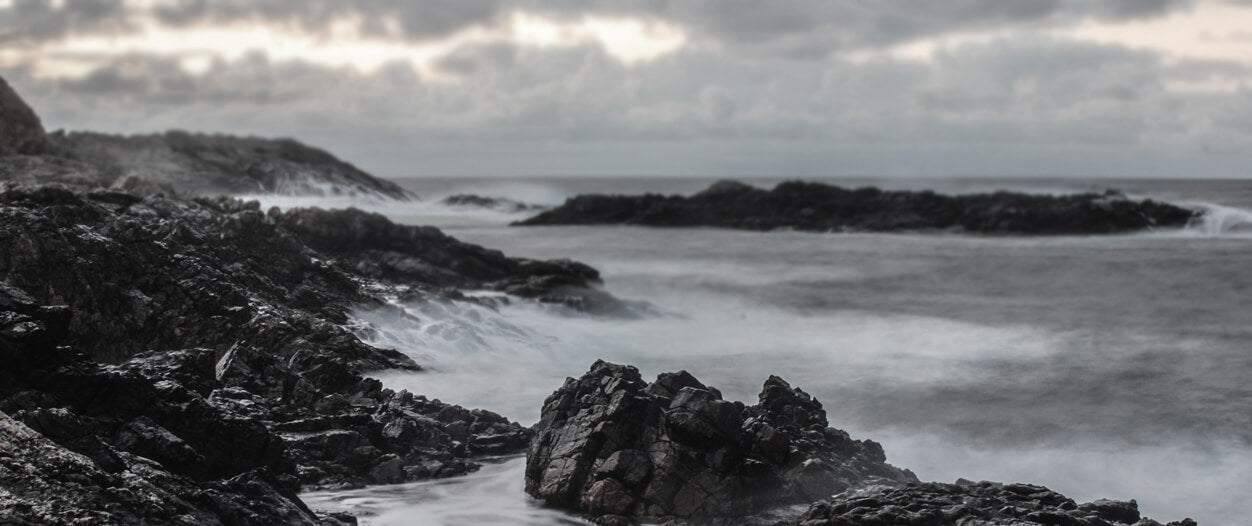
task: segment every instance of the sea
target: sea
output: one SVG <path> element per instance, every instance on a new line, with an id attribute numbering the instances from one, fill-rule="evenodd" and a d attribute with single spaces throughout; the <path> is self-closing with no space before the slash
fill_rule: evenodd
<path id="1" fill-rule="evenodd" d="M 833 427 L 882 443 L 890 463 L 913 470 L 921 479 L 953 483 L 957 478 L 1042 484 L 1079 501 L 1136 498 L 1143 513 L 1162 522 L 1190 517 L 1207 526 L 1247 524 L 1252 483 L 1252 180 L 1146 180 L 934 178 L 923 179 L 831 178 L 826 183 L 959 194 L 1000 190 L 1058 194 L 1116 189 L 1134 198 L 1150 198 L 1202 209 L 1206 215 L 1187 227 L 1119 235 L 1038 237 L 966 235 L 951 233 L 825 233 L 619 226 L 510 227 L 528 214 L 441 205 L 443 196 L 468 193 L 551 206 L 579 193 L 692 194 L 717 178 L 604 177 L 395 179 L 423 199 L 405 203 L 347 196 L 319 198 L 260 196 L 265 206 L 356 207 L 383 213 L 399 223 L 435 225 L 456 238 L 525 258 L 580 260 L 600 270 L 606 292 L 644 305 L 634 317 L 598 317 L 520 300 L 492 308 L 477 302 L 426 300 L 399 304 L 415 316 L 403 321 L 362 310 L 355 313 L 369 342 L 405 351 L 428 370 L 377 375 L 388 387 L 500 413 L 527 426 L 537 421 L 542 401 L 567 378 L 580 376 L 598 359 L 633 365 L 648 379 L 664 371 L 686 370 L 731 398 L 753 404 L 765 378 L 775 374 L 821 399 Z M 574 516 L 535 505 L 523 492 L 523 458 L 487 458 L 482 469 L 469 476 L 408 484 L 304 493 L 313 509 L 351 511 L 372 525 L 544 525 L 584 523 Z M 782 178 L 739 179 L 768 189 Z"/>

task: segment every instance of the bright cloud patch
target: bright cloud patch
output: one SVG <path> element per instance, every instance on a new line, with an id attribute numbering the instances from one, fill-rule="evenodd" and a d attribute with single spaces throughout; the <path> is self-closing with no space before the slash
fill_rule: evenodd
<path id="1" fill-rule="evenodd" d="M 470 26 L 439 40 L 416 42 L 402 38 L 396 24 L 384 24 L 381 33 L 376 25 L 367 27 L 360 18 L 341 18 L 333 21 L 324 33 L 313 33 L 279 25 L 241 24 L 179 28 L 162 25 L 153 16 L 139 19 L 140 30 L 124 34 L 75 34 L 41 43 L 37 49 L 23 51 L 38 57 L 34 63 L 36 76 L 47 78 L 79 78 L 121 56 L 143 55 L 176 58 L 187 73 L 202 74 L 210 70 L 215 60 L 231 62 L 259 52 L 273 61 L 302 61 L 326 67 L 351 68 L 367 75 L 390 63 L 407 63 L 431 80 L 453 80 L 433 66 L 438 60 L 467 45 L 506 44 L 537 48 L 565 48 L 590 45 L 601 47 L 606 54 L 627 66 L 651 61 L 679 50 L 687 40 L 681 27 L 661 21 L 626 17 L 584 17 L 574 20 L 564 20 L 518 11 L 496 23 Z M 21 57 L 15 52 L 7 52 L 0 56 L 0 67 L 9 67 Z"/>
<path id="2" fill-rule="evenodd" d="M 1014 27 L 944 34 L 910 41 L 885 48 L 860 50 L 847 54 L 848 58 L 858 62 L 881 58 L 910 61 L 928 62 L 961 46 L 992 44 L 996 42 L 1011 42 L 1030 36 L 1081 43 L 1091 43 L 1146 51 L 1159 55 L 1166 64 L 1188 61 L 1209 61 L 1241 66 L 1234 68 L 1211 68 L 1207 73 L 1174 80 L 1167 83 L 1171 90 L 1182 92 L 1232 92 L 1252 86 L 1252 28 L 1252 9 L 1232 5 L 1206 4 L 1205 9 L 1180 10 L 1162 17 L 1111 21 L 1086 20 L 1078 24 L 1061 27 L 1046 26 L 1033 29 Z"/>

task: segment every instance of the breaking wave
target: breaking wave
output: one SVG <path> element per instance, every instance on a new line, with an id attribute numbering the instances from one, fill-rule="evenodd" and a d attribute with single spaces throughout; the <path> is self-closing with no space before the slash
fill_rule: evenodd
<path id="1" fill-rule="evenodd" d="M 1202 211 L 1202 215 L 1192 220 L 1186 231 L 1193 233 L 1210 236 L 1252 236 L 1252 210 L 1238 208 L 1207 203 L 1195 203 L 1190 205 Z"/>

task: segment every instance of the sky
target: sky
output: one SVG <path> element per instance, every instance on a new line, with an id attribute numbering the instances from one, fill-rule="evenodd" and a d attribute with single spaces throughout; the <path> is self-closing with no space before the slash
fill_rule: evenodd
<path id="1" fill-rule="evenodd" d="M 1252 177 L 1252 0 L 614 0 L 357 0 L 0 0 L 0 72 L 41 115 L 47 128 L 145 134 L 170 129 L 298 138 L 381 176 L 689 175 L 734 176 L 905 176 Z"/>

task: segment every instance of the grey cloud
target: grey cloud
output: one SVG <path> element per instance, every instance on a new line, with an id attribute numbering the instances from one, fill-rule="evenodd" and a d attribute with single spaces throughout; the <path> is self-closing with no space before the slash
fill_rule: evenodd
<path id="1" fill-rule="evenodd" d="M 51 0 L 17 0 L 7 9 L 0 9 L 0 43 L 7 45 L 26 44 L 64 37 L 69 34 L 88 32 L 118 32 L 132 28 L 126 17 L 126 10 L 121 0 L 93 0 L 67 1 L 60 8 L 56 8 Z"/>
<path id="2" fill-rule="evenodd" d="M 492 44 L 463 46 L 438 59 L 434 66 L 439 71 L 459 76 L 471 75 L 486 69 L 507 69 L 513 64 L 519 51 L 515 45 L 504 43 L 494 43 Z"/>
<path id="3" fill-rule="evenodd" d="M 866 2 L 858 0 L 797 0 L 764 3 L 748 0 L 578 0 L 463 0 L 437 3 L 400 0 L 360 0 L 353 2 L 334 0 L 183 0 L 159 7 L 155 14 L 165 23 L 180 26 L 202 23 L 249 22 L 294 25 L 315 32 L 328 30 L 331 22 L 345 16 L 359 17 L 366 31 L 385 35 L 390 21 L 398 23 L 402 38 L 421 40 L 439 38 L 473 25 L 499 22 L 506 12 L 522 9 L 570 19 L 588 14 L 645 16 L 680 23 L 698 38 L 753 54 L 801 59 L 823 59 L 834 51 L 881 46 L 962 30 L 1069 22 L 1083 18 L 1116 19 L 1154 16 L 1190 5 L 1188 0 L 954 0 L 939 2 Z M 67 2 L 64 10 L 52 10 L 46 1 L 20 0 L 5 18 L 10 22 L 0 28 L 0 38 L 26 40 L 61 36 L 69 32 L 91 31 L 122 32 L 134 22 L 118 0 L 87 0 Z"/>
<path id="4" fill-rule="evenodd" d="M 393 63 L 371 73 L 271 60 L 261 51 L 240 61 L 215 63 L 206 75 L 189 75 L 173 57 L 125 56 L 80 80 L 35 78 L 29 62 L 1 71 L 41 113 L 49 126 L 132 132 L 177 128 L 300 137 L 381 174 L 518 173 L 867 173 L 962 172 L 1039 173 L 1041 165 L 1057 170 L 1162 171 L 1211 143 L 1252 152 L 1247 93 L 1179 94 L 1168 90 L 1171 81 L 1252 76 L 1244 64 L 1218 61 L 1166 62 L 1148 51 L 1025 36 L 944 49 L 931 63 L 878 58 L 856 61 L 828 55 L 830 50 L 884 43 L 940 32 L 1004 24 L 1053 24 L 1068 18 L 1151 16 L 1178 6 L 1159 2 L 1132 13 L 1107 2 L 1080 9 L 1075 2 L 1018 2 L 886 3 L 824 2 L 804 17 L 806 2 L 786 3 L 776 15 L 751 20 L 753 5 L 660 1 L 535 4 L 551 12 L 648 13 L 685 24 L 702 43 L 644 65 L 626 67 L 593 45 L 538 50 L 503 44 L 465 46 L 437 62 L 434 67 L 461 80 L 453 84 L 426 82 L 406 63 Z M 417 39 L 475 20 L 492 20 L 511 4 L 483 2 L 411 30 Z M 267 15 L 245 5 L 186 3 L 184 21 Z M 370 2 L 356 8 L 376 13 L 398 13 L 396 3 Z M 1247 155 L 1219 164 L 1196 163 L 1197 169 L 1226 170 Z M 345 8 L 314 2 L 310 12 Z M 753 4 L 758 12 L 774 4 Z"/>

